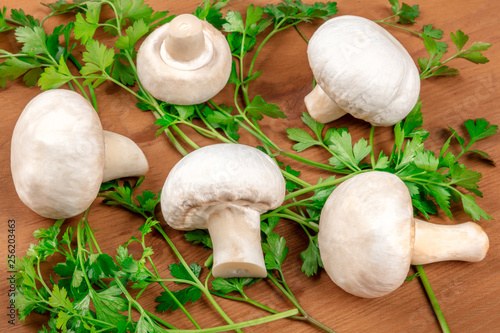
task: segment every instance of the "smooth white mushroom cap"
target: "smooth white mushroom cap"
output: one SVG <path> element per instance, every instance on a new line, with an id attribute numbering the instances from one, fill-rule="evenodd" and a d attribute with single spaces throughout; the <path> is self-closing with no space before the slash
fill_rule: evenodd
<path id="1" fill-rule="evenodd" d="M 215 144 L 195 150 L 180 160 L 171 170 L 162 189 L 161 202 L 162 213 L 165 220 L 172 228 L 183 230 L 200 229 L 207 228 L 206 223 L 210 214 L 216 211 L 237 206 L 246 207 L 255 210 L 261 214 L 268 210 L 276 208 L 283 202 L 285 194 L 285 182 L 280 170 L 276 163 L 267 155 L 255 148 L 240 144 Z"/>
<path id="2" fill-rule="evenodd" d="M 15 187 L 20 199 L 35 212 L 42 216 L 50 218 L 67 218 L 78 214 L 87 209 L 96 197 L 102 181 L 105 158 L 105 144 L 100 121 L 95 111 L 88 101 L 76 93 L 68 90 L 57 89 L 43 92 L 30 101 L 23 111 L 14 129 L 11 144 L 11 169 Z"/>
<path id="3" fill-rule="evenodd" d="M 318 241 L 322 260 L 326 271 L 335 284 L 351 294 L 366 298 L 383 296 L 398 288 L 404 281 L 408 273 L 413 251 L 414 227 L 413 211 L 409 192 L 405 184 L 395 175 L 384 172 L 373 171 L 358 175 L 344 182 L 335 189 L 326 202 L 321 214 Z"/>
<path id="4" fill-rule="evenodd" d="M 412 58 L 401 44 L 389 33 L 377 24 L 365 18 L 355 16 L 346 15 L 333 18 L 321 25 L 313 35 L 308 45 L 308 56 L 310 66 L 318 84 L 330 99 L 346 112 L 357 118 L 362 119 L 376 126 L 388 126 L 393 125 L 404 118 L 414 107 L 418 100 L 420 88 L 420 80 L 418 70 Z M 341 115 L 335 115 L 333 120 L 321 113 L 317 120 L 321 122 L 333 121 Z M 306 105 L 312 117 L 316 119 L 311 101 L 306 101 Z"/>
<path id="5" fill-rule="evenodd" d="M 229 46 L 223 34 L 209 23 L 190 14 L 182 14 L 170 22 L 160 27 L 148 36 L 139 49 L 137 59 L 137 68 L 139 79 L 144 88 L 156 98 L 171 104 L 188 105 L 201 103 L 210 99 L 222 90 L 227 83 L 231 71 L 232 57 Z"/>

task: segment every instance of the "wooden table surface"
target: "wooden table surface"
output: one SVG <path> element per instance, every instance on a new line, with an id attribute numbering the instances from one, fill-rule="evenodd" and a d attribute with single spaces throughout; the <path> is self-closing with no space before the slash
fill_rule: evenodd
<path id="1" fill-rule="evenodd" d="M 425 24 L 431 24 L 445 31 L 445 41 L 451 44 L 449 33 L 460 29 L 469 35 L 471 41 L 491 42 L 493 46 L 484 54 L 492 61 L 483 65 L 476 65 L 460 59 L 451 63 L 461 71 L 461 76 L 426 80 L 422 83 L 421 96 L 423 102 L 424 128 L 430 131 L 430 139 L 425 142 L 428 149 L 438 151 L 449 135 L 448 125 L 465 134 L 463 122 L 470 118 L 485 118 L 494 124 L 500 124 L 500 34 L 500 2 L 493 0 L 443 1 L 419 0 L 421 15 L 414 27 L 419 29 Z M 287 241 L 290 251 L 284 266 L 284 273 L 293 291 L 305 309 L 314 317 L 339 332 L 440 332 L 439 328 L 423 288 L 418 279 L 404 283 L 399 289 L 382 298 L 364 299 L 349 295 L 333 284 L 324 271 L 308 279 L 300 270 L 300 253 L 307 246 L 305 236 L 292 222 L 282 221 L 277 230 Z M 480 263 L 446 262 L 423 266 L 452 332 L 500 332 L 500 240 L 499 169 L 475 157 L 463 157 L 463 163 L 484 174 L 479 188 L 485 194 L 477 203 L 496 220 L 479 222 L 490 237 L 490 249 L 486 258 Z M 35 229 L 49 226 L 54 222 L 38 216 L 21 203 L 15 191 L 10 172 L 10 138 L 18 117 L 29 100 L 41 92 L 38 87 L 26 88 L 19 79 L 0 90 L 0 107 L 2 118 L 0 125 L 0 169 L 2 196 L 0 200 L 1 223 L 0 234 L 0 291 L 0 332 L 37 332 L 48 318 L 34 313 L 23 323 L 16 321 L 14 326 L 7 323 L 8 287 L 6 263 L 7 243 L 7 220 L 16 220 L 16 254 L 22 256 L 34 238 L 32 234 Z M 267 101 L 278 104 L 289 118 L 282 120 L 272 120 L 263 122 L 263 131 L 284 148 L 290 149 L 292 144 L 286 137 L 286 127 L 304 127 L 299 118 L 304 108 L 303 98 L 311 89 L 312 75 L 307 63 L 306 44 L 292 28 L 272 39 L 264 49 L 255 68 L 264 72 L 250 90 L 251 96 L 259 94 Z M 138 111 L 133 97 L 118 87 L 105 82 L 97 91 L 101 120 L 104 128 L 130 137 L 142 148 L 150 163 L 150 170 L 142 187 L 156 192 L 160 190 L 169 171 L 181 156 L 164 136 L 155 137 L 156 128 L 152 113 Z M 97 198 L 89 218 L 104 252 L 114 256 L 116 248 L 127 240 L 142 222 L 141 218 L 120 209 L 106 206 Z M 369 1 L 351 0 L 338 2 L 338 15 L 353 14 L 379 20 L 390 15 L 390 4 L 384 0 Z M 264 281 L 248 289 L 249 296 L 282 311 L 293 308 L 268 282 Z M 181 232 L 165 228 L 188 262 L 204 263 L 210 252 L 186 243 Z M 247 332 L 316 332 L 311 326 L 291 320 L 281 321 L 246 329 Z M 154 249 L 159 270 L 168 277 L 167 265 L 177 261 L 158 233 L 147 239 Z M 224 324 L 204 300 L 188 305 L 188 309 L 204 328 Z M 244 305 L 221 299 L 220 304 L 236 322 L 259 317 L 265 314 Z M 154 10 L 169 10 L 174 14 L 192 12 L 198 4 L 198 0 L 180 1 L 148 0 Z M 388 29 L 407 49 L 415 61 L 427 55 L 420 39 L 405 32 Z M 4 0 L 1 5 L 10 8 L 23 8 L 25 12 L 41 19 L 49 10 L 32 0 Z M 346 115 L 333 126 L 348 126 L 354 138 L 368 137 L 370 125 Z M 477 149 L 486 151 L 496 162 L 500 162 L 500 136 L 496 135 L 478 143 Z M 460 223 L 470 220 L 460 207 L 453 206 L 454 220 L 450 222 L 442 212 L 431 218 L 434 223 Z M 287 163 L 302 170 L 302 178 L 311 183 L 328 175 L 283 159 Z M 390 149 L 392 137 L 390 127 L 377 130 L 377 148 Z M 15 51 L 17 47 L 13 32 L 0 34 L 0 48 Z M 181 315 L 164 313 L 161 317 L 179 327 L 193 328 Z M 142 297 L 142 304 L 153 312 L 160 289 L 153 290 Z M 219 102 L 231 103 L 234 85 L 229 85 L 215 98 Z M 309 149 L 301 155 L 325 163 L 327 156 L 319 150 Z M 233 0 L 226 9 L 244 10 L 250 2 Z M 309 38 L 320 23 L 300 25 L 302 30 Z M 200 146 L 216 143 L 188 131 Z M 56 17 L 46 22 L 50 29 L 66 18 Z M 241 143 L 256 145 L 255 139 L 242 135 Z M 79 217 L 68 219 L 67 223 L 75 226 Z M 103 34 L 97 34 L 107 43 L 110 39 Z M 256 0 L 255 4 L 265 5 L 266 1 Z M 46 274 L 54 274 L 46 267 Z"/>

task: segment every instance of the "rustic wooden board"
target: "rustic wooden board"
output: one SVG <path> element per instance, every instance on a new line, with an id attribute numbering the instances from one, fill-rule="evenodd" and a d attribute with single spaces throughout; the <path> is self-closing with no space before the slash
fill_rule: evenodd
<path id="1" fill-rule="evenodd" d="M 424 127 L 430 131 L 427 147 L 437 152 L 449 135 L 448 125 L 465 134 L 463 123 L 468 118 L 485 118 L 494 124 L 500 124 L 499 82 L 500 78 L 500 35 L 500 3 L 494 0 L 450 1 L 420 0 L 421 16 L 416 25 L 431 24 L 445 31 L 445 41 L 450 41 L 448 33 L 461 29 L 474 41 L 490 42 L 494 45 L 486 54 L 491 62 L 484 65 L 475 65 L 462 59 L 453 63 L 462 73 L 459 77 L 431 79 L 422 83 L 421 97 L 423 101 Z M 339 332 L 440 332 L 439 327 L 419 280 L 408 282 L 390 295 L 375 299 L 363 299 L 349 295 L 334 285 L 324 272 L 310 278 L 301 273 L 299 253 L 307 246 L 305 236 L 294 223 L 283 221 L 277 231 L 286 238 L 290 253 L 284 265 L 284 273 L 293 291 L 305 309 L 314 317 Z M 496 332 L 500 324 L 500 234 L 499 221 L 479 221 L 490 237 L 490 252 L 481 263 L 448 262 L 426 265 L 425 269 L 452 332 Z M 16 255 L 22 255 L 34 240 L 32 234 L 35 229 L 50 226 L 53 221 L 39 217 L 21 203 L 15 191 L 10 173 L 10 139 L 15 122 L 28 101 L 40 92 L 38 87 L 27 88 L 19 80 L 0 90 L 0 106 L 2 117 L 0 125 L 0 171 L 2 195 L 0 202 L 1 221 L 0 272 L 0 331 L 5 332 L 37 332 L 48 317 L 34 314 L 22 323 L 8 324 L 8 272 L 6 268 L 8 219 L 16 219 Z M 288 117 L 284 120 L 265 121 L 263 131 L 284 148 L 292 148 L 285 134 L 286 127 L 304 127 L 299 118 L 304 109 L 303 98 L 311 89 L 312 75 L 307 64 L 306 43 L 291 29 L 270 40 L 255 67 L 264 72 L 249 91 L 251 95 L 261 94 L 265 100 L 279 104 Z M 98 100 L 103 127 L 130 137 L 143 149 L 150 163 L 150 170 L 142 187 L 156 192 L 160 190 L 169 171 L 181 156 L 164 136 L 155 137 L 154 116 L 137 110 L 134 98 L 118 87 L 106 83 L 98 88 Z M 96 199 L 89 218 L 103 251 L 113 255 L 116 248 L 130 238 L 132 232 L 140 226 L 142 219 L 122 210 L 108 207 Z M 475 157 L 464 157 L 464 163 L 483 174 L 480 188 L 485 196 L 477 202 L 495 219 L 500 218 L 499 192 L 500 184 L 498 168 Z M 386 0 L 369 1 L 339 1 L 339 14 L 354 14 L 374 19 L 390 16 L 389 4 Z M 264 281 L 248 289 L 248 296 L 283 311 L 292 307 L 269 283 Z M 188 244 L 181 233 L 165 228 L 188 262 L 204 263 L 210 252 Z M 300 322 L 284 320 L 244 330 L 248 332 L 314 332 L 313 328 Z M 224 323 L 203 299 L 187 307 L 202 327 L 210 327 Z M 154 249 L 159 270 L 168 276 L 167 265 L 176 260 L 159 235 L 154 234 L 148 241 Z M 236 322 L 259 317 L 264 313 L 234 302 L 221 300 L 220 304 Z M 156 10 L 169 10 L 175 14 L 193 11 L 199 1 L 171 1 L 149 0 L 149 4 Z M 415 60 L 427 54 L 420 39 L 403 32 L 389 29 L 403 43 Z M 31 0 L 3 0 L 2 7 L 21 8 L 38 18 L 46 16 L 48 9 Z M 333 124 L 348 127 L 355 138 L 368 137 L 369 125 L 347 116 Z M 495 161 L 500 162 L 499 135 L 480 142 L 477 148 L 486 151 Z M 301 170 L 303 179 L 311 183 L 328 175 L 283 159 L 287 163 Z M 454 218 L 451 222 L 441 213 L 431 219 L 436 223 L 457 223 L 469 220 L 459 207 L 453 207 Z M 0 48 L 14 51 L 18 49 L 13 32 L 0 34 Z M 380 148 L 391 147 L 391 129 L 379 129 L 376 140 Z M 182 315 L 165 313 L 161 317 L 179 327 L 193 328 Z M 153 311 L 160 289 L 153 289 L 141 298 L 144 306 Z M 325 161 L 326 155 L 318 150 L 311 149 L 304 152 L 303 156 L 319 161 Z M 228 86 L 215 100 L 231 104 L 233 86 Z M 233 0 L 227 8 L 243 11 L 250 2 Z M 301 26 L 302 31 L 309 37 L 318 26 L 320 22 Z M 58 16 L 47 21 L 46 28 L 50 29 L 67 18 Z M 200 146 L 216 142 L 198 136 L 189 131 Z M 244 135 L 240 141 L 252 145 L 257 144 L 256 140 Z M 98 34 L 104 43 L 111 41 L 105 34 Z M 76 216 L 65 223 L 73 225 L 79 220 Z M 53 274 L 46 266 L 45 275 Z M 261 0 L 256 0 L 254 4 L 266 4 Z"/>

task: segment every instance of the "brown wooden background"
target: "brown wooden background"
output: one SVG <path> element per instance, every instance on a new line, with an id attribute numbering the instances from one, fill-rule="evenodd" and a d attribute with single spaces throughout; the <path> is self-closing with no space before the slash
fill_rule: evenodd
<path id="1" fill-rule="evenodd" d="M 448 136 L 448 125 L 465 134 L 463 123 L 466 119 L 484 117 L 496 125 L 500 124 L 499 80 L 500 76 L 500 2 L 493 0 L 442 1 L 418 0 L 422 14 L 414 28 L 421 28 L 423 24 L 431 24 L 445 31 L 445 41 L 450 42 L 449 33 L 460 29 L 470 35 L 470 40 L 494 43 L 486 55 L 492 61 L 484 65 L 475 65 L 464 60 L 457 60 L 451 64 L 462 72 L 458 77 L 432 79 L 423 82 L 421 92 L 424 116 L 424 127 L 430 131 L 427 147 L 437 152 Z M 438 332 L 439 328 L 419 280 L 408 282 L 388 296 L 376 299 L 362 299 L 347 294 L 333 284 L 324 272 L 310 279 L 301 273 L 299 253 L 306 248 L 306 240 L 299 228 L 291 222 L 283 221 L 277 229 L 286 239 L 291 251 L 284 265 L 284 272 L 296 296 L 310 314 L 339 332 Z M 490 237 L 491 248 L 485 260 L 473 264 L 458 262 L 440 263 L 424 266 L 452 332 L 500 332 L 500 240 L 499 169 L 474 157 L 464 157 L 463 161 L 471 168 L 484 173 L 480 188 L 485 196 L 477 201 L 496 221 L 479 221 Z M 6 88 L 0 90 L 0 143 L 1 147 L 0 168 L 1 185 L 0 213 L 0 332 L 37 332 L 48 317 L 32 314 L 25 323 L 7 324 L 8 291 L 6 261 L 8 219 L 16 219 L 16 255 L 22 255 L 34 239 L 31 233 L 37 228 L 50 226 L 52 221 L 40 217 L 23 205 L 16 195 L 10 174 L 10 139 L 15 122 L 28 101 L 40 92 L 38 87 L 25 88 L 21 82 L 9 82 Z M 304 109 L 303 98 L 311 89 L 312 75 L 307 64 L 306 43 L 291 29 L 270 40 L 262 53 L 255 68 L 264 72 L 251 88 L 250 95 L 261 94 L 266 101 L 277 103 L 288 116 L 286 120 L 265 121 L 263 131 L 283 147 L 290 148 L 292 144 L 286 139 L 285 128 L 302 126 L 300 115 Z M 163 135 L 155 139 L 154 115 L 139 111 L 132 96 L 113 85 L 103 84 L 97 91 L 103 128 L 131 137 L 144 151 L 151 167 L 142 188 L 158 192 L 170 169 L 181 157 Z M 97 199 L 90 214 L 90 224 L 98 230 L 96 236 L 104 251 L 113 256 L 117 247 L 130 238 L 132 232 L 140 226 L 142 219 L 122 210 L 105 206 Z M 339 14 L 354 14 L 374 19 L 390 16 L 390 4 L 384 0 L 371 1 L 351 0 L 338 2 Z M 247 290 L 250 297 L 281 310 L 291 309 L 291 305 L 265 281 Z M 310 326 L 289 319 L 245 330 L 249 332 L 315 332 Z M 204 328 L 224 324 L 204 300 L 188 305 L 188 309 Z M 166 229 L 188 261 L 202 263 L 210 253 L 200 248 L 188 245 L 180 232 Z M 155 234 L 149 240 L 155 251 L 155 261 L 163 273 L 168 276 L 167 265 L 176 261 L 161 237 Z M 154 10 L 169 10 L 175 14 L 193 11 L 198 4 L 198 0 L 180 1 L 148 0 Z M 219 300 L 223 307 L 235 321 L 244 321 L 264 315 L 261 311 L 228 301 Z M 405 46 L 415 60 L 427 53 L 420 39 L 403 32 L 389 29 Z M 49 10 L 32 0 L 5 0 L 0 4 L 9 8 L 21 8 L 38 18 L 44 17 Z M 368 137 L 369 125 L 347 116 L 333 124 L 348 127 L 355 138 Z M 477 148 L 485 151 L 500 164 L 500 135 L 479 142 Z M 459 207 L 454 207 L 454 221 L 450 221 L 441 213 L 431 219 L 437 223 L 459 223 L 469 220 Z M 375 140 L 379 148 L 390 149 L 392 137 L 390 129 L 379 129 Z M 17 47 L 13 32 L 0 34 L 0 48 L 15 51 Z M 312 183 L 326 174 L 298 165 L 304 180 Z M 161 317 L 179 327 L 193 328 L 181 315 L 165 313 Z M 143 296 L 142 301 L 147 309 L 154 310 L 154 299 L 161 290 L 155 289 Z M 325 162 L 327 157 L 323 152 L 311 149 L 302 154 L 308 158 Z M 220 102 L 231 103 L 233 85 L 228 87 L 215 99 Z M 242 11 L 251 2 L 232 0 L 228 8 Z M 320 23 L 300 26 L 306 36 L 310 36 Z M 49 29 L 66 18 L 57 16 L 46 23 Z M 193 134 L 200 146 L 214 143 Z M 257 141 L 244 135 L 241 142 L 254 145 Z M 65 222 L 75 226 L 78 216 Z M 110 41 L 102 33 L 102 42 Z M 265 1 L 257 0 L 256 4 L 265 5 Z M 294 166 L 293 161 L 282 160 Z M 54 273 L 46 269 L 47 276 Z"/>

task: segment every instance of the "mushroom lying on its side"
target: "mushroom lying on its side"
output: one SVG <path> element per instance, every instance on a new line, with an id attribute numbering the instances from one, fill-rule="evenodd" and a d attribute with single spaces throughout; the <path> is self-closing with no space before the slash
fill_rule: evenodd
<path id="1" fill-rule="evenodd" d="M 419 72 L 413 60 L 403 46 L 387 31 L 372 21 L 361 17 L 346 15 L 330 19 L 317 29 L 311 38 L 307 49 L 310 66 L 318 84 L 305 99 L 306 107 L 312 118 L 322 123 L 332 122 L 347 113 L 357 118 L 362 119 L 376 126 L 390 126 L 405 118 L 418 101 L 420 86 Z"/>
<path id="2" fill-rule="evenodd" d="M 121 135 L 103 130 L 96 112 L 89 102 L 77 93 L 69 90 L 56 89 L 43 92 L 31 100 L 20 115 L 13 132 L 11 143 L 11 171 L 16 190 L 21 200 L 31 209 L 43 217 L 55 219 L 68 218 L 79 214 L 89 207 L 97 195 L 102 182 L 123 177 L 143 176 L 148 170 L 148 163 L 142 151 L 133 141 Z"/>
<path id="3" fill-rule="evenodd" d="M 137 72 L 141 83 L 148 92 L 156 98 L 170 104 L 188 105 L 202 103 L 212 98 L 224 88 L 228 81 L 231 70 L 232 60 L 231 51 L 224 35 L 209 23 L 190 14 L 181 14 L 168 23 L 155 30 L 142 44 L 138 52 L 137 61 Z"/>
<path id="4" fill-rule="evenodd" d="M 189 154 L 179 161 L 170 172 L 163 187 L 161 198 L 161 208 L 164 219 L 172 228 L 181 230 L 208 229 L 212 240 L 214 260 L 212 272 L 215 277 L 263 277 L 267 276 L 261 245 L 260 228 L 260 215 L 268 210 L 276 208 L 284 201 L 285 191 L 285 182 L 278 166 L 272 159 L 258 149 L 240 144 L 216 144 L 201 148 Z"/>
<path id="5" fill-rule="evenodd" d="M 457 225 L 437 225 L 419 220 L 414 218 L 410 194 L 405 184 L 396 176 L 386 172 L 372 171 L 355 176 L 338 186 L 329 197 L 321 213 L 318 241 L 322 260 L 326 271 L 334 283 L 349 293 L 366 298 L 383 296 L 397 289 L 404 281 L 407 276 L 410 264 L 423 264 L 447 260 L 480 261 L 485 257 L 489 247 L 488 235 L 477 224 L 470 222 Z"/>

